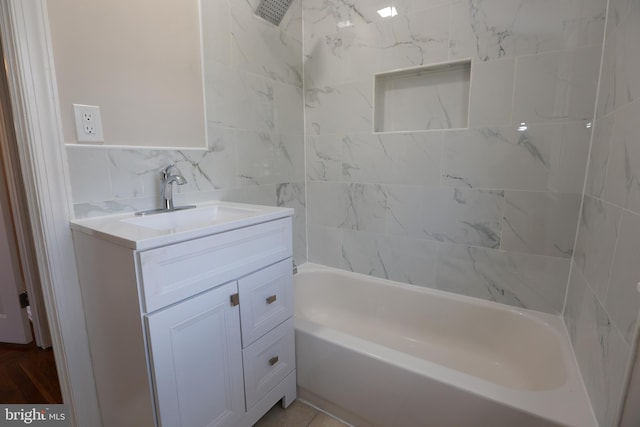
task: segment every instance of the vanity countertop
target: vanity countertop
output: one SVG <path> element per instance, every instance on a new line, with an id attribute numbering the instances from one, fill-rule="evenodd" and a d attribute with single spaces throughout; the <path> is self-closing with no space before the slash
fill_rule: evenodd
<path id="1" fill-rule="evenodd" d="M 198 204 L 196 208 L 149 215 L 137 216 L 133 213 L 120 214 L 74 220 L 70 221 L 71 229 L 99 237 L 119 245 L 138 250 L 143 250 L 175 243 L 282 218 L 292 216 L 295 211 L 291 208 L 286 208 L 226 202 L 214 202 L 203 204 Z"/>

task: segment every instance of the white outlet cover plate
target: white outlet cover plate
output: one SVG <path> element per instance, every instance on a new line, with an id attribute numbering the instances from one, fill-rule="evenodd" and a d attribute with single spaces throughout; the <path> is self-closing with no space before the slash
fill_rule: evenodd
<path id="1" fill-rule="evenodd" d="M 104 143 L 104 137 L 101 119 L 100 110 L 98 106 L 85 105 L 81 104 L 73 104 L 77 142 L 98 143 Z M 91 125 L 94 132 L 87 132 L 85 128 L 86 124 L 83 118 L 85 114 L 91 115 L 92 121 Z"/>

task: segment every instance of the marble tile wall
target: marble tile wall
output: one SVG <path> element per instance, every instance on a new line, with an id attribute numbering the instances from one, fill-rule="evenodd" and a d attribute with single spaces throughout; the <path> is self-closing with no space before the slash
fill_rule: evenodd
<path id="1" fill-rule="evenodd" d="M 348 0 L 304 0 L 304 73 L 309 261 L 553 313 L 562 312 L 577 225 L 589 149 L 606 14 L 606 0 Z M 467 59 L 472 60 L 468 127 L 437 130 L 373 133 L 374 74 Z M 393 5 L 398 15 L 383 20 L 375 11 Z"/>
<path id="2" fill-rule="evenodd" d="M 638 333 L 638 315 L 640 311 L 640 295 L 635 288 L 640 279 L 640 159 L 640 59 L 640 3 L 636 0 L 610 0 L 609 5 L 596 117 L 582 210 L 564 316 L 581 370 L 597 417 L 602 427 L 616 427 L 624 391 L 628 367 L 632 358 Z"/>
<path id="3" fill-rule="evenodd" d="M 67 145 L 67 152 L 76 218 L 147 209 L 159 206 L 159 170 L 169 164 L 175 164 L 189 183 L 175 188 L 175 198 L 178 203 L 191 203 L 213 199 L 293 207 L 296 212 L 294 219 L 294 253 L 297 263 L 306 262 L 306 247 L 303 102 L 302 75 L 302 12 L 300 0 L 294 1 L 278 28 L 253 15 L 254 0 L 202 0 L 203 42 L 208 141 L 207 150 L 163 150 L 103 147 L 82 145 Z"/>

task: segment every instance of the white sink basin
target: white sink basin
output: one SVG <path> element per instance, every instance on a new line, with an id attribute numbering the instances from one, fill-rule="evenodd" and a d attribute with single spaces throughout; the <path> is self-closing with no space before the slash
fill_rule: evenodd
<path id="1" fill-rule="evenodd" d="M 172 211 L 135 217 L 121 220 L 122 222 L 159 231 L 168 230 L 189 229 L 206 227 L 208 226 L 251 217 L 262 212 L 256 209 L 234 207 L 219 205 L 213 205 L 199 208 Z"/>
<path id="2" fill-rule="evenodd" d="M 136 216 L 132 213 L 90 218 L 71 221 L 71 227 L 75 230 L 92 235 L 99 236 L 116 244 L 138 250 L 143 250 L 175 243 L 218 233 L 259 223 L 292 216 L 294 209 L 288 208 L 244 204 L 218 201 L 210 204 L 204 204 L 192 209 L 177 210 L 149 215 Z"/>

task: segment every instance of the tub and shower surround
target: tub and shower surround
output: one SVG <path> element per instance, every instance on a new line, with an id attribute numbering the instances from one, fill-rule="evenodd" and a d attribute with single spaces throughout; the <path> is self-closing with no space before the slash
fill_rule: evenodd
<path id="1" fill-rule="evenodd" d="M 309 261 L 321 264 L 552 313 L 562 313 L 588 153 L 607 0 L 563 0 L 559 2 L 490 0 L 395 2 L 397 16 L 382 19 L 370 2 L 307 0 L 303 3 L 308 235 Z M 457 128 L 448 127 L 446 103 L 441 105 L 443 120 L 426 122 L 422 131 L 375 133 L 373 81 L 375 73 L 457 61 L 471 59 L 468 126 Z"/>

